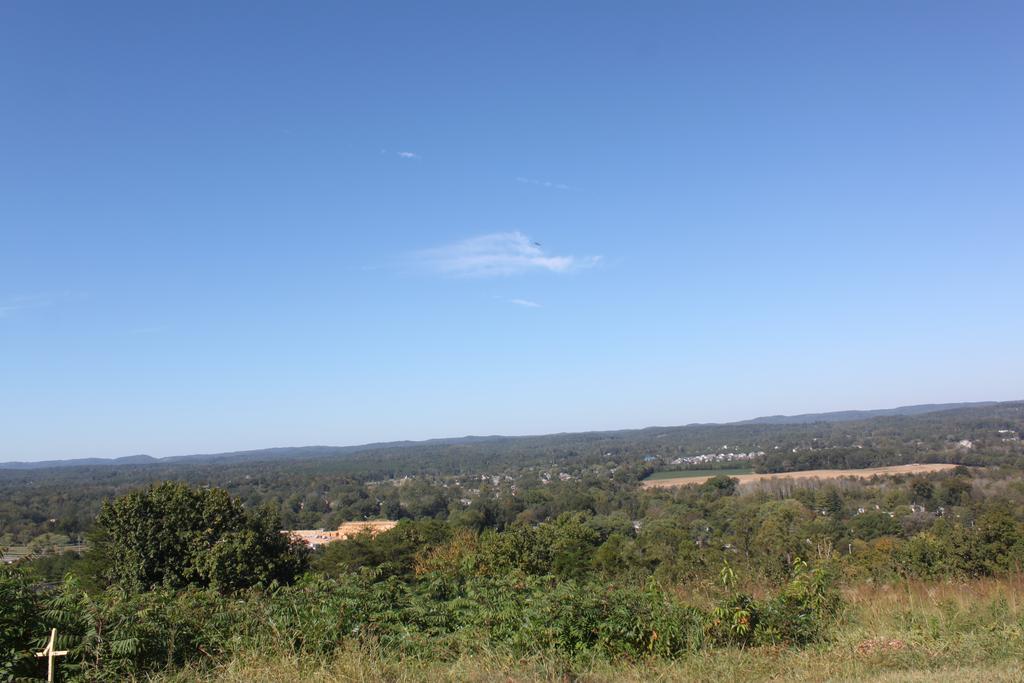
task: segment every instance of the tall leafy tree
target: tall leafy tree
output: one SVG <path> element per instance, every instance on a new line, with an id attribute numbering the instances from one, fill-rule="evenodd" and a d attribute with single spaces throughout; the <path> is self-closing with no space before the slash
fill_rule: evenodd
<path id="1" fill-rule="evenodd" d="M 213 488 L 191 488 L 179 482 L 164 482 L 104 503 L 98 517 L 92 546 L 101 579 L 133 591 L 147 590 L 160 586 L 175 588 L 190 586 L 209 587 L 225 592 L 273 582 L 289 583 L 307 568 L 307 554 L 305 548 L 280 532 L 277 517 L 268 510 L 250 511 L 224 490 Z"/>

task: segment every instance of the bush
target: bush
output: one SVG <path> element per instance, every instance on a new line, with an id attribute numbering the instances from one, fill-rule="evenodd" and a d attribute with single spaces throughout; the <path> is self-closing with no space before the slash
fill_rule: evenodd
<path id="1" fill-rule="evenodd" d="M 710 644 L 723 645 L 803 645 L 824 639 L 841 606 L 841 600 L 834 586 L 834 577 L 830 568 L 824 565 L 809 569 L 807 563 L 798 558 L 793 563 L 791 579 L 777 596 L 758 601 L 745 594 L 733 594 L 712 611 L 706 624 L 706 635 Z M 727 563 L 722 572 L 723 582 L 730 588 L 736 581 Z"/>
<path id="2" fill-rule="evenodd" d="M 252 655 L 328 659 L 349 646 L 372 646 L 383 653 L 434 661 L 491 651 L 517 658 L 553 655 L 562 659 L 638 659 L 649 656 L 674 657 L 704 646 L 786 643 L 799 645 L 822 638 L 838 605 L 826 573 L 798 563 L 792 579 L 778 596 L 759 601 L 733 593 L 711 614 L 686 605 L 651 582 L 644 587 L 608 585 L 549 576 L 479 575 L 460 580 L 440 574 L 425 574 L 419 580 L 377 579 L 367 573 L 338 576 L 310 575 L 293 585 L 252 589 L 229 596 L 208 588 L 166 589 L 135 593 L 116 588 L 91 596 L 72 578 L 48 593 L 35 593 L 21 575 L 7 571 L 0 585 L 5 604 L 1 640 L 8 675 L 27 670 L 30 651 L 52 626 L 61 634 L 59 646 L 70 651 L 60 668 L 68 681 L 121 681 L 157 672 Z"/>

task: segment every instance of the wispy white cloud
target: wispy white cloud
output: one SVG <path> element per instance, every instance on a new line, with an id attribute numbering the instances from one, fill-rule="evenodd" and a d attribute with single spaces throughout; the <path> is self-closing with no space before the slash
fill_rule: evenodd
<path id="1" fill-rule="evenodd" d="M 522 299 L 515 298 L 517 299 L 511 299 L 510 302 L 515 305 L 528 308 L 540 308 L 543 306 L 541 304 L 533 301 Z"/>
<path id="2" fill-rule="evenodd" d="M 574 189 L 569 186 L 564 184 L 551 182 L 549 181 L 523 177 L 515 177 L 516 182 L 544 187 L 549 189 L 566 190 Z"/>
<path id="3" fill-rule="evenodd" d="M 394 155 L 404 159 L 417 160 L 421 159 L 420 154 L 410 151 L 392 151 L 385 148 L 380 150 L 380 154 L 385 155 L 389 155 L 394 154 Z"/>
<path id="4" fill-rule="evenodd" d="M 0 318 L 4 318 L 24 310 L 42 308 L 54 305 L 58 300 L 69 297 L 70 293 L 62 293 L 58 294 L 38 294 L 9 297 L 0 300 Z"/>
<path id="5" fill-rule="evenodd" d="M 444 246 L 418 252 L 414 255 L 423 265 L 437 272 L 450 275 L 472 277 L 505 276 L 534 271 L 544 271 L 563 273 L 596 265 L 600 258 L 596 256 L 582 258 L 548 254 L 541 245 L 519 231 L 482 235 Z"/>

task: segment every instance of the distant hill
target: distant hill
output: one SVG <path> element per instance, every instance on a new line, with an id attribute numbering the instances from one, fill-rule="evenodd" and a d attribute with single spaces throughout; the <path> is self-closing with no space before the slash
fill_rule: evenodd
<path id="1" fill-rule="evenodd" d="M 907 417 L 939 412 L 986 408 L 1003 404 L 991 401 L 963 403 L 925 404 L 873 410 L 855 410 L 805 414 L 789 416 L 781 415 L 760 417 L 749 420 L 720 424 L 694 424 L 677 427 L 650 427 L 645 429 L 556 434 L 533 436 L 471 436 L 414 441 L 382 442 L 349 446 L 312 446 L 271 448 L 210 454 L 197 454 L 156 458 L 146 455 L 136 455 L 109 459 L 101 458 L 69 459 L 34 462 L 12 462 L 0 463 L 0 470 L 31 470 L 61 467 L 114 466 L 142 466 L 154 464 L 216 464 L 300 460 L 340 457 L 369 452 L 424 447 L 440 447 L 521 441 L 620 438 L 652 432 L 672 432 L 731 426 L 769 425 L 792 425 L 862 421 L 888 417 Z"/>
<path id="2" fill-rule="evenodd" d="M 112 466 L 149 464 L 161 461 L 149 455 L 141 454 L 114 458 L 90 458 L 55 460 L 32 462 L 20 462 L 16 461 L 0 463 L 0 469 L 38 469 L 56 467 L 82 467 L 107 465 Z"/>
<path id="3" fill-rule="evenodd" d="M 280 447 L 209 454 L 194 454 L 157 458 L 147 455 L 137 455 L 114 458 L 90 458 L 51 460 L 34 462 L 13 461 L 0 463 L 0 470 L 30 470 L 60 467 L 118 466 L 158 464 L 214 464 L 295 460 L 304 460 L 327 457 L 337 457 L 374 450 L 391 450 L 423 446 L 469 444 L 513 438 L 500 436 L 467 436 L 455 438 L 408 441 L 383 442 L 349 446 L 318 446 Z"/>
<path id="4" fill-rule="evenodd" d="M 998 405 L 998 401 L 979 401 L 974 403 L 925 403 L 914 406 L 902 406 L 898 408 L 884 408 L 880 410 L 842 410 L 830 413 L 807 413 L 803 415 L 770 415 L 766 417 L 757 417 L 752 420 L 745 420 L 729 423 L 740 425 L 784 425 L 807 424 L 815 422 L 852 422 L 856 420 L 868 420 L 878 417 L 891 417 L 897 415 L 922 415 L 926 413 L 935 413 L 947 410 L 959 410 L 963 408 L 987 408 L 991 406 Z"/>

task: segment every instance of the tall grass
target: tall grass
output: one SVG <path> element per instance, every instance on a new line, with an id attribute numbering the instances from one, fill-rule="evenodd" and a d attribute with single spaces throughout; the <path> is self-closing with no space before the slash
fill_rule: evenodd
<path id="1" fill-rule="evenodd" d="M 344 645 L 330 658 L 298 657 L 290 653 L 240 654 L 211 668 L 188 668 L 152 679 L 161 683 L 189 681 L 280 681 L 313 680 L 331 683 L 366 681 L 481 681 L 661 681 L 867 681 L 875 683 L 950 681 L 973 683 L 1024 680 L 1024 576 L 959 583 L 908 582 L 890 586 L 861 585 L 844 590 L 846 609 L 829 641 L 800 648 L 760 647 L 698 649 L 674 659 L 566 659 L 553 653 L 518 657 L 486 649 L 446 661 L 397 655 L 365 643 Z"/>

